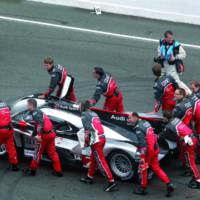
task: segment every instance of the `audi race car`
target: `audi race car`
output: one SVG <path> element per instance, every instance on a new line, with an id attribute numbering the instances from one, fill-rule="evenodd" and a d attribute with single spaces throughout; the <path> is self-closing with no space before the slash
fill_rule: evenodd
<path id="1" fill-rule="evenodd" d="M 47 99 L 40 99 L 37 97 L 41 94 L 34 94 L 18 100 L 11 106 L 13 122 L 15 133 L 15 141 L 16 147 L 22 151 L 24 157 L 32 157 L 34 153 L 35 138 L 31 136 L 36 129 L 31 124 L 25 129 L 21 130 L 18 126 L 18 121 L 23 119 L 24 115 L 27 110 L 27 100 L 30 98 L 34 98 L 37 100 L 38 106 L 52 121 L 57 135 L 56 140 L 56 147 L 62 163 L 80 163 L 83 155 L 89 157 L 90 155 L 90 150 L 84 148 L 84 132 L 79 109 L 79 104 L 68 102 L 53 96 Z M 105 155 L 112 172 L 116 177 L 122 180 L 128 180 L 137 177 L 137 164 L 136 155 L 138 142 L 136 137 L 127 123 L 128 114 L 126 113 L 122 114 L 111 112 L 96 108 L 92 108 L 93 111 L 97 113 L 102 121 L 107 141 L 104 150 Z M 162 117 L 154 114 L 149 114 L 139 113 L 140 118 L 149 121 L 155 130 L 155 133 L 159 134 L 163 127 Z M 176 142 L 163 139 L 159 141 L 160 150 L 159 159 L 165 158 L 169 151 L 176 149 Z M 0 153 L 2 155 L 6 154 L 4 146 L 1 146 Z M 50 161 L 46 154 L 42 159 Z M 67 91 L 69 87 L 65 87 L 65 91 Z M 67 93 L 61 93 L 61 97 Z M 54 105 L 59 105 L 59 110 L 58 107 Z"/>

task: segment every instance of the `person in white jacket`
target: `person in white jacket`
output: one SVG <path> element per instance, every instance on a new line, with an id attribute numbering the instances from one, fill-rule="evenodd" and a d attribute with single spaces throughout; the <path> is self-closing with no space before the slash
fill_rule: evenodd
<path id="1" fill-rule="evenodd" d="M 158 54 L 158 58 L 162 61 L 163 68 L 162 69 L 162 74 L 170 75 L 174 78 L 177 83 L 179 87 L 185 89 L 186 92 L 189 96 L 191 93 L 191 91 L 187 85 L 182 81 L 181 81 L 178 73 L 175 64 L 177 60 L 181 60 L 181 61 L 186 58 L 186 52 L 180 43 L 174 40 L 172 31 L 169 30 L 164 33 L 164 39 L 160 40 L 157 50 Z"/>

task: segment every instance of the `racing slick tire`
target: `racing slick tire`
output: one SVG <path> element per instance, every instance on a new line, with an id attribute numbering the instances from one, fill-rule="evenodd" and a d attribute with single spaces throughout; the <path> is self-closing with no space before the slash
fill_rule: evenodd
<path id="1" fill-rule="evenodd" d="M 133 158 L 129 155 L 123 151 L 117 150 L 115 150 L 110 153 L 107 160 L 110 167 L 111 172 L 112 170 L 113 175 L 119 179 L 124 181 L 133 180 L 133 178 L 136 182 L 138 178 L 137 171 L 137 165 Z"/>

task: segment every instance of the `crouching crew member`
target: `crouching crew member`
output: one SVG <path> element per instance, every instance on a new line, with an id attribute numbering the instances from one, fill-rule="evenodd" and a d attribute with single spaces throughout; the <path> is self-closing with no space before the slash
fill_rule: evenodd
<path id="1" fill-rule="evenodd" d="M 50 84 L 48 89 L 47 91 L 43 93 L 44 94 L 38 97 L 41 98 L 46 98 L 52 94 L 58 85 L 58 89 L 56 95 L 58 97 L 60 97 L 62 90 L 68 74 L 67 69 L 62 66 L 58 64 L 54 64 L 54 60 L 52 58 L 48 57 L 44 59 L 44 67 L 48 72 L 51 76 Z M 77 101 L 74 89 L 74 87 L 72 86 L 67 96 L 64 97 L 65 99 L 70 101 L 75 102 Z"/>
<path id="2" fill-rule="evenodd" d="M 6 103 L 2 101 L 0 101 L 0 145 L 4 144 L 8 155 L 10 165 L 8 169 L 13 171 L 17 171 L 19 170 L 17 166 L 18 162 L 17 154 L 14 142 L 14 133 L 11 116 L 10 110 Z"/>
<path id="3" fill-rule="evenodd" d="M 158 156 L 159 152 L 159 148 L 157 142 L 157 138 L 150 124 L 146 121 L 140 120 L 138 115 L 135 111 L 134 113 L 130 114 L 128 118 L 129 125 L 133 126 L 132 127 L 133 132 L 135 133 L 138 140 L 139 145 L 138 146 L 139 164 L 139 168 L 138 170 L 140 178 L 140 181 L 141 187 L 134 191 L 135 194 L 141 195 L 145 195 L 146 193 L 147 184 L 148 178 L 148 168 L 152 168 L 151 169 L 167 186 L 167 196 L 171 196 L 171 194 L 174 190 L 174 187 L 170 180 L 166 174 L 161 168 L 159 164 Z"/>
<path id="4" fill-rule="evenodd" d="M 166 138 L 170 137 L 171 134 L 176 134 L 179 143 L 182 143 L 182 149 L 183 153 L 187 166 L 188 167 L 189 167 L 192 172 L 193 176 L 192 180 L 189 182 L 188 187 L 193 188 L 200 188 L 200 175 L 197 167 L 195 161 L 195 154 L 197 142 L 197 138 L 194 135 L 191 129 L 178 118 L 173 118 L 173 116 L 172 112 L 168 111 L 164 112 L 164 117 L 167 124 L 161 135 Z"/>
<path id="5" fill-rule="evenodd" d="M 37 109 L 37 101 L 34 99 L 29 99 L 28 102 L 28 111 L 26 115 L 24 117 L 24 121 L 20 121 L 19 124 L 23 129 L 27 122 L 34 124 L 36 126 L 37 134 L 35 137 L 36 140 L 35 153 L 29 169 L 24 170 L 24 174 L 34 176 L 38 167 L 40 161 L 45 150 L 48 154 L 53 163 L 53 169 L 54 167 L 53 175 L 60 177 L 63 175 L 60 160 L 58 154 L 56 151 L 55 142 L 56 134 L 53 127 L 52 123 L 48 117 L 48 116 L 44 114 L 41 110 Z"/>
<path id="6" fill-rule="evenodd" d="M 95 67 L 93 73 L 94 78 L 97 79 L 98 83 L 96 87 L 96 90 L 94 94 L 92 99 L 90 101 L 91 104 L 94 105 L 98 102 L 102 94 L 103 95 L 107 98 L 106 99 L 104 105 L 104 109 L 109 111 L 124 112 L 123 97 L 121 92 L 118 88 L 116 83 L 113 78 L 110 74 L 104 72 L 103 68 L 97 67 Z"/>
<path id="7" fill-rule="evenodd" d="M 173 110 L 175 106 L 176 102 L 174 99 L 174 95 L 175 91 L 178 87 L 178 85 L 174 79 L 171 75 L 167 75 L 161 76 L 162 70 L 162 68 L 160 64 L 155 64 L 153 68 L 152 69 L 153 73 L 156 77 L 155 83 L 153 89 L 154 87 L 154 94 L 156 102 L 155 101 L 154 111 L 157 112 L 159 111 L 160 107 L 161 106 L 162 106 L 162 110 Z"/>
<path id="8" fill-rule="evenodd" d="M 104 130 L 100 120 L 97 114 L 91 111 L 90 110 L 90 101 L 86 101 L 81 104 L 81 108 L 80 109 L 82 114 L 81 115 L 83 126 L 85 130 L 85 146 L 90 146 L 91 148 L 91 153 L 90 164 L 88 172 L 87 177 L 81 179 L 82 182 L 92 184 L 94 175 L 98 167 L 101 172 L 107 179 L 109 183 L 108 184 L 104 191 L 107 192 L 114 191 L 112 190 L 116 189 L 116 184 L 114 180 L 113 176 L 106 161 L 103 150 L 106 142 L 106 139 L 104 134 Z"/>

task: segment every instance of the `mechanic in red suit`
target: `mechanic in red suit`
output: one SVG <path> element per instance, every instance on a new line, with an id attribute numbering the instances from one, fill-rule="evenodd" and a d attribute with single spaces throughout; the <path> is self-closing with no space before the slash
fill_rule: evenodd
<path id="1" fill-rule="evenodd" d="M 199 143 L 198 142 L 197 149 L 197 156 L 196 163 L 200 164 L 200 84 L 196 81 L 191 81 L 190 84 L 190 89 L 192 90 L 192 94 L 189 98 L 191 101 L 193 109 L 193 116 L 194 126 L 196 133 L 197 134 Z"/>
<path id="2" fill-rule="evenodd" d="M 173 118 L 173 113 L 170 111 L 166 111 L 165 110 L 164 115 L 165 120 L 167 123 L 162 133 L 161 132 L 161 137 L 163 137 L 169 139 L 171 134 L 176 134 L 177 136 L 178 143 L 182 143 L 181 147 L 182 146 L 184 157 L 185 158 L 187 167 L 189 167 L 192 172 L 193 177 L 191 181 L 189 182 L 188 187 L 196 189 L 196 188 L 200 189 L 200 175 L 197 167 L 195 161 L 195 153 L 198 139 L 194 136 L 192 129 L 191 129 L 182 121 L 178 118 Z"/>
<path id="3" fill-rule="evenodd" d="M 35 154 L 29 168 L 25 170 L 24 169 L 24 174 L 34 176 L 38 167 L 40 161 L 45 150 L 48 154 L 53 163 L 53 169 L 54 167 L 53 175 L 60 177 L 63 175 L 60 160 L 58 154 L 56 151 L 55 142 L 56 134 L 53 127 L 52 123 L 48 117 L 48 116 L 44 114 L 41 110 L 37 109 L 37 101 L 34 99 L 29 98 L 31 99 L 28 99 L 28 111 L 25 115 L 24 117 L 24 121 L 20 121 L 19 124 L 22 128 L 26 127 L 27 123 L 27 122 L 35 125 L 36 126 L 37 134 L 35 137 L 36 141 L 37 139 L 35 150 Z"/>
<path id="4" fill-rule="evenodd" d="M 192 94 L 190 98 L 193 106 L 193 121 L 194 119 L 196 133 L 200 136 L 200 83 L 196 81 L 191 81 L 190 83 L 190 87 L 192 91 Z"/>
<path id="5" fill-rule="evenodd" d="M 128 120 L 128 125 L 131 126 L 133 132 L 135 133 L 138 140 L 138 150 L 137 154 L 139 157 L 139 164 L 138 171 L 140 179 L 140 187 L 136 190 L 134 192 L 135 194 L 140 195 L 145 195 L 146 193 L 147 184 L 148 178 L 148 168 L 150 168 L 167 186 L 167 192 L 166 196 L 171 196 L 171 194 L 174 190 L 174 187 L 170 180 L 166 174 L 161 168 L 159 164 L 158 156 L 159 152 L 159 147 L 157 143 L 157 138 L 149 122 L 145 121 L 139 119 L 139 117 L 138 113 L 134 112 L 129 115 Z"/>
<path id="6" fill-rule="evenodd" d="M 106 177 L 108 181 L 108 185 L 105 189 L 104 191 L 107 192 L 113 191 L 117 187 L 112 174 L 106 161 L 103 150 L 106 142 L 106 139 L 104 134 L 104 130 L 100 120 L 97 114 L 90 110 L 90 101 L 86 101 L 81 104 L 81 109 L 80 107 L 81 112 L 81 116 L 82 122 L 85 132 L 85 146 L 90 146 L 91 148 L 91 153 L 90 164 L 88 172 L 87 177 L 81 179 L 81 181 L 85 183 L 92 184 L 94 175 L 97 169 L 98 168 L 102 174 Z"/>
<path id="7" fill-rule="evenodd" d="M 97 79 L 98 83 L 96 87 L 96 90 L 94 94 L 92 99 L 90 101 L 91 104 L 94 105 L 98 102 L 102 94 L 103 95 L 104 95 L 106 99 L 104 105 L 104 109 L 109 111 L 124 112 L 123 97 L 122 93 L 121 92 L 118 88 L 116 83 L 113 78 L 110 74 L 104 72 L 103 68 L 97 67 L 95 67 L 93 71 L 93 77 Z"/>
<path id="8" fill-rule="evenodd" d="M 173 116 L 180 119 L 181 120 L 188 126 L 191 127 L 192 125 L 193 114 L 192 113 L 192 104 L 189 98 L 186 97 L 186 93 L 185 89 L 181 88 L 177 88 L 174 95 L 175 96 L 176 104 L 176 105 L 173 111 Z M 179 158 L 182 162 L 183 167 L 185 168 L 185 161 L 183 153 L 184 153 L 181 145 L 183 144 L 181 143 L 177 144 L 179 145 L 180 152 L 179 153 Z"/>
<path id="9" fill-rule="evenodd" d="M 17 166 L 18 162 L 17 154 L 14 142 L 14 133 L 11 116 L 10 110 L 8 106 L 5 102 L 1 101 L 0 102 L 0 145 L 4 144 L 8 155 L 10 165 L 8 169 L 13 171 L 17 171 L 19 170 Z"/>
<path id="10" fill-rule="evenodd" d="M 62 90 L 63 87 L 68 74 L 67 69 L 62 66 L 58 64 L 55 65 L 53 59 L 49 57 L 48 57 L 44 59 L 44 67 L 48 72 L 51 76 L 50 84 L 48 89 L 44 94 L 39 96 L 39 98 L 45 98 L 52 94 L 58 85 L 58 89 L 56 95 L 58 97 L 60 97 Z M 74 89 L 73 85 L 71 89 L 70 87 L 70 91 L 68 96 L 64 97 L 67 100 L 74 102 L 78 101 L 77 100 Z"/>
<path id="11" fill-rule="evenodd" d="M 168 75 L 161 76 L 162 70 L 162 68 L 160 64 L 155 64 L 153 68 L 152 69 L 153 74 L 157 77 L 156 78 L 154 85 L 154 94 L 156 102 L 155 101 L 154 111 L 157 112 L 158 112 L 162 104 L 162 110 L 173 110 L 175 106 L 176 103 L 174 99 L 174 95 L 175 91 L 178 87 L 178 85 L 172 76 Z"/>

